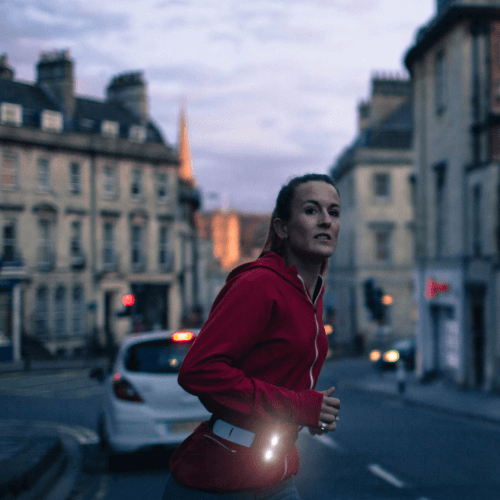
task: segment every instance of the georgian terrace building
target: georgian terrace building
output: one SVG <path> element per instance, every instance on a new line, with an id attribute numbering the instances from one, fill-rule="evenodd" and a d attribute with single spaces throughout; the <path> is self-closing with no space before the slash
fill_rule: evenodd
<path id="1" fill-rule="evenodd" d="M 67 51 L 42 54 L 37 65 L 37 80 L 35 84 L 16 81 L 5 55 L 0 58 L 0 250 L 3 264 L 0 273 L 0 331 L 5 343 L 12 342 L 15 360 L 20 358 L 20 339 L 37 339 L 53 354 L 77 355 L 92 344 L 111 345 L 134 329 L 176 328 L 195 302 L 196 282 L 194 212 L 199 206 L 200 197 L 192 181 L 178 177 L 177 152 L 168 144 L 148 115 L 146 85 L 140 72 L 118 75 L 109 84 L 105 101 L 76 96 L 74 92 L 73 63 Z M 122 296 L 133 293 L 135 302 L 130 315 L 123 316 Z"/>

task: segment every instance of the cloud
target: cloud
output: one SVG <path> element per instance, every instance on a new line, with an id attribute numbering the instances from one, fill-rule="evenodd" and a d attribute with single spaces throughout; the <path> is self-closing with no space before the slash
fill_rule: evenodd
<path id="1" fill-rule="evenodd" d="M 127 24 L 127 16 L 123 14 L 106 12 L 101 10 L 97 12 L 72 3 L 59 0 L 40 0 L 36 2 L 31 2 L 27 0 L 19 0 L 8 4 L 0 4 L 0 41 L 9 41 L 20 38 L 36 38 L 46 40 L 52 40 L 63 37 L 73 37 L 94 32 L 103 32 L 126 29 Z"/>

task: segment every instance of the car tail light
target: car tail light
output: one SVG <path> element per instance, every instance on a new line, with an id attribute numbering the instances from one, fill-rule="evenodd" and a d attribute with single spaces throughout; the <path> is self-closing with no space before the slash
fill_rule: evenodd
<path id="1" fill-rule="evenodd" d="M 191 341 L 194 337 L 193 333 L 188 331 L 178 331 L 180 332 L 175 332 L 172 336 L 172 341 L 177 342 L 187 342 Z"/>
<path id="2" fill-rule="evenodd" d="M 136 402 L 143 402 L 143 400 L 137 391 L 130 382 L 120 376 L 119 372 L 114 375 L 113 388 L 114 392 L 117 398 L 121 400 Z"/>

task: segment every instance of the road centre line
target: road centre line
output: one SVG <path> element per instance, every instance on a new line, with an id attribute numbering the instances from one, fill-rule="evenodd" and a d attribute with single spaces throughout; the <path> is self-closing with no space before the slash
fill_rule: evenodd
<path id="1" fill-rule="evenodd" d="M 373 474 L 379 477 L 394 486 L 401 489 L 405 487 L 405 483 L 397 478 L 392 474 L 388 472 L 379 465 L 377 464 L 371 464 L 367 467 Z"/>
<path id="2" fill-rule="evenodd" d="M 313 436 L 314 438 L 324 445 L 336 451 L 340 452 L 342 451 L 342 447 L 332 438 L 326 435 L 320 435 L 318 434 Z"/>

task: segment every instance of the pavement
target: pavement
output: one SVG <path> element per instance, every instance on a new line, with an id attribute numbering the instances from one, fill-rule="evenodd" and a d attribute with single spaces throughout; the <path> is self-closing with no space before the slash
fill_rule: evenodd
<path id="1" fill-rule="evenodd" d="M 34 422 L 8 421 L 0 422 L 0 500 L 71 500 L 81 469 L 82 453 L 74 449 L 77 445 L 48 427 L 42 428 Z M 500 426 L 500 396 L 478 391 L 462 390 L 441 379 L 429 383 L 423 384 L 416 379 L 413 372 L 407 372 L 403 393 L 399 389 L 395 372 L 374 372 L 363 378 L 342 382 L 342 386 L 351 390 L 374 394 L 379 396 L 401 400 L 408 404 L 424 406 L 436 410 L 484 421 Z M 45 369 L 51 368 L 46 364 Z"/>

